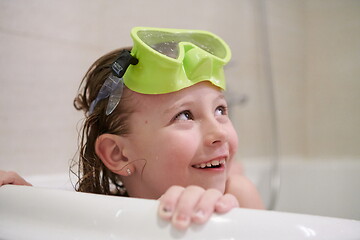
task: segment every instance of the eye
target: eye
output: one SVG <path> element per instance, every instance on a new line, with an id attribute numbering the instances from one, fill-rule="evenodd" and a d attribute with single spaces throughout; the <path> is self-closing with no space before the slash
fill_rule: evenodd
<path id="1" fill-rule="evenodd" d="M 215 115 L 218 116 L 222 115 L 226 115 L 228 114 L 228 110 L 227 107 L 222 105 L 223 106 L 218 106 L 215 110 Z"/>
<path id="2" fill-rule="evenodd" d="M 186 111 L 183 111 L 177 114 L 174 118 L 174 120 L 186 121 L 187 120 L 194 120 L 193 114 L 188 110 L 184 110 Z"/>

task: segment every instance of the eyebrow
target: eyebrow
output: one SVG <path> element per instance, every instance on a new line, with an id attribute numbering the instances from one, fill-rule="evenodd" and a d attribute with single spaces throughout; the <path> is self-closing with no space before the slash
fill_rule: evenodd
<path id="1" fill-rule="evenodd" d="M 188 101 L 184 102 L 181 103 L 177 102 L 176 102 L 169 107 L 165 109 L 167 110 L 164 111 L 165 114 L 169 114 L 171 112 L 175 112 L 177 108 L 178 109 L 181 108 L 181 107 L 190 105 L 195 101 Z"/>
<path id="2" fill-rule="evenodd" d="M 221 99 L 222 101 L 224 99 L 225 101 L 225 96 L 222 91 L 217 98 L 215 100 Z"/>
<path id="3" fill-rule="evenodd" d="M 197 101 L 195 100 L 191 100 L 183 102 L 181 100 L 177 102 L 176 102 L 164 111 L 165 114 L 167 114 L 171 112 L 176 111 L 176 109 L 178 109 L 184 106 L 187 106 L 192 104 Z M 220 93 L 213 101 L 215 102 L 219 100 L 224 100 L 226 101 L 225 97 L 223 93 Z"/>

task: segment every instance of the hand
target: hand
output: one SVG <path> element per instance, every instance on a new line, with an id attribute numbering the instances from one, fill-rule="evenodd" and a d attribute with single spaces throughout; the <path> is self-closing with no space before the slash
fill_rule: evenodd
<path id="1" fill-rule="evenodd" d="M 0 170 L 0 186 L 8 184 L 20 185 L 33 186 L 29 183 L 16 173 L 11 171 L 4 171 Z"/>
<path id="2" fill-rule="evenodd" d="M 189 186 L 185 188 L 178 186 L 173 186 L 168 189 L 164 195 L 159 199 L 160 203 L 158 211 L 161 218 L 171 221 L 174 227 L 178 229 L 186 229 L 192 223 L 196 223 L 201 224 L 206 222 L 214 212 L 219 213 L 225 213 L 236 207 L 240 207 L 236 198 L 231 194 L 226 194 L 224 195 L 219 191 L 215 189 L 210 189 L 206 190 L 198 186 Z"/>

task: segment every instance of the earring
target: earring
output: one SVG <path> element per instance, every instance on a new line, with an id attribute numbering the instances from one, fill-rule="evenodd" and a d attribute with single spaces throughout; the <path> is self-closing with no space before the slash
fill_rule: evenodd
<path id="1" fill-rule="evenodd" d="M 126 171 L 129 177 L 132 173 L 131 170 L 128 168 L 127 167 Z"/>

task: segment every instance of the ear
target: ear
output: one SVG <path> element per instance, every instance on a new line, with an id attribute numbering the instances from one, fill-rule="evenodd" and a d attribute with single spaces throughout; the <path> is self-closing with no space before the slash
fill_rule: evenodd
<path id="1" fill-rule="evenodd" d="M 120 175 L 127 176 L 134 173 L 135 169 L 134 165 L 130 163 L 126 155 L 125 144 L 125 139 L 120 136 L 112 134 L 101 134 L 97 139 L 95 143 L 95 151 L 98 156 L 107 168 L 111 171 L 115 173 Z"/>

